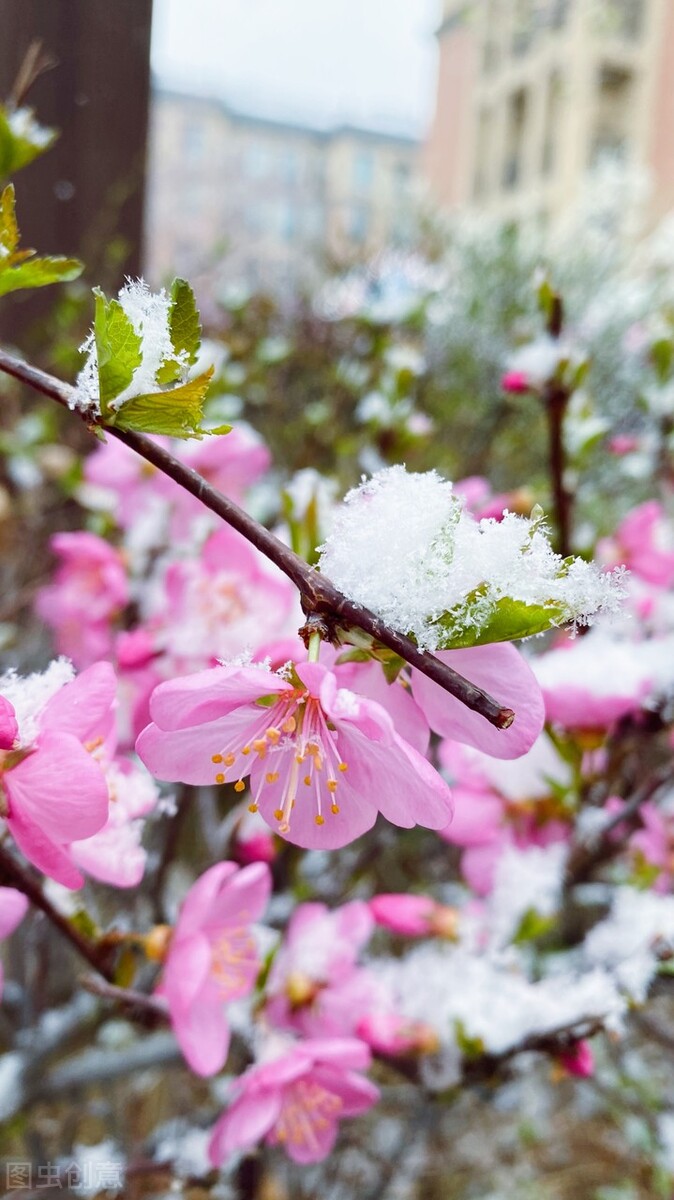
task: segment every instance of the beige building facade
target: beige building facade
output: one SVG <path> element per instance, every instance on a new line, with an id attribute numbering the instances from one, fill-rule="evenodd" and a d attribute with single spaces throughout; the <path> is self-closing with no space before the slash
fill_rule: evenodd
<path id="1" fill-rule="evenodd" d="M 346 262 L 407 238 L 414 188 L 418 173 L 419 144 L 410 138 L 345 126 L 327 130 L 241 113 L 218 101 L 157 90 L 153 98 L 148 179 L 146 275 L 155 284 L 176 273 L 201 281 L 202 290 L 239 283 L 252 288 L 278 288 L 313 276 L 326 258 Z"/>
<path id="2" fill-rule="evenodd" d="M 424 174 L 434 200 L 446 209 L 474 207 L 507 220 L 534 220 L 544 227 L 555 226 L 577 199 L 588 172 L 608 158 L 649 174 L 652 187 L 649 217 L 653 223 L 674 206 L 674 0 L 446 0 L 439 34 L 440 56 L 436 111 L 424 157 Z"/>

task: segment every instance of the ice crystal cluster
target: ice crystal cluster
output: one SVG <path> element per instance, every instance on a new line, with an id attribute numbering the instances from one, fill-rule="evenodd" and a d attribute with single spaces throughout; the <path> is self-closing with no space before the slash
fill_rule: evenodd
<path id="1" fill-rule="evenodd" d="M 386 623 L 413 636 L 423 649 L 449 648 L 467 635 L 477 642 L 502 599 L 550 610 L 550 625 L 566 622 L 588 623 L 601 611 L 615 612 L 623 595 L 620 570 L 606 575 L 582 559 L 564 560 L 553 551 L 542 519 L 505 513 L 502 519 L 475 520 L 463 507 L 450 482 L 444 480 L 435 472 L 409 473 L 400 465 L 382 470 L 346 495 L 343 505 L 336 511 L 332 532 L 321 549 L 320 568 L 347 596 L 377 613 Z"/>
<path id="2" fill-rule="evenodd" d="M 172 301 L 164 287 L 154 294 L 143 279 L 128 280 L 118 294 L 118 300 L 135 333 L 141 340 L 140 361 L 129 384 L 111 401 L 110 408 L 116 410 L 132 398 L 157 391 L 157 373 L 166 360 L 176 361 L 183 369 L 183 379 L 187 377 L 189 358 L 185 349 L 176 353 L 172 343 L 169 322 Z M 95 334 L 92 329 L 79 351 L 88 355 L 87 360 L 79 375 L 70 406 L 100 413 L 98 362 Z"/>
<path id="3" fill-rule="evenodd" d="M 13 668 L 0 676 L 0 694 L 13 706 L 19 730 L 19 737 L 22 745 L 29 745 L 37 736 L 40 715 L 53 695 L 74 678 L 75 674 L 72 663 L 63 656 L 52 661 L 45 671 L 21 677 Z"/>

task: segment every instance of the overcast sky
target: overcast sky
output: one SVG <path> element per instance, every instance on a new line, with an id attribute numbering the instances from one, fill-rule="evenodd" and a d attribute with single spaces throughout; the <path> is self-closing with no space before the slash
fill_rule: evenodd
<path id="1" fill-rule="evenodd" d="M 344 120 L 356 123 L 422 132 L 433 110 L 437 48 L 432 34 L 438 23 L 439 0 L 154 0 L 153 68 L 162 83 L 214 93 L 241 107 L 270 115 L 326 123 Z"/>

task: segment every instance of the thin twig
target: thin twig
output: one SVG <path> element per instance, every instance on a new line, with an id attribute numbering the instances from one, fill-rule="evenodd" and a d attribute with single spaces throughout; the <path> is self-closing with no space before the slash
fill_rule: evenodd
<path id="1" fill-rule="evenodd" d="M 390 628 L 375 614 L 346 597 L 324 576 L 320 574 L 235 503 L 214 488 L 198 473 L 175 458 L 161 446 L 139 433 L 119 430 L 112 426 L 100 426 L 176 482 L 237 531 L 283 571 L 299 590 L 304 611 L 308 617 L 321 622 L 324 637 L 334 637 L 337 626 L 360 629 L 391 650 L 499 729 L 506 729 L 512 724 L 515 715 L 511 709 L 502 706 L 487 693 L 454 671 L 434 655 L 420 650 L 409 637 Z M 0 350 L 0 369 L 67 407 L 71 407 L 74 389 L 56 378 Z M 75 410 L 91 429 L 97 423 L 79 410 Z"/>
<path id="2" fill-rule="evenodd" d="M 54 907 L 45 895 L 40 885 L 6 848 L 0 845 L 0 876 L 10 885 L 22 892 L 34 906 L 42 911 L 52 924 L 70 943 L 80 956 L 86 960 L 100 975 L 109 980 L 114 978 L 107 951 L 101 949 L 86 937 L 64 916 Z"/>
<path id="3" fill-rule="evenodd" d="M 624 806 L 602 829 L 596 839 L 581 841 L 571 848 L 566 871 L 566 889 L 588 879 L 594 868 L 615 857 L 622 849 L 634 827 L 634 820 L 643 804 L 651 800 L 661 788 L 671 783 L 674 777 L 672 763 L 666 763 L 649 777 Z M 618 829 L 625 825 L 625 836 L 615 836 Z"/>
<path id="4" fill-rule="evenodd" d="M 142 1013 L 146 1017 L 151 1017 L 156 1022 L 165 1023 L 169 1021 L 167 1006 L 162 1000 L 146 993 L 133 989 L 116 986 L 98 977 L 82 976 L 79 981 L 82 987 L 92 994 L 104 999 L 109 1000 L 127 1009 Z"/>

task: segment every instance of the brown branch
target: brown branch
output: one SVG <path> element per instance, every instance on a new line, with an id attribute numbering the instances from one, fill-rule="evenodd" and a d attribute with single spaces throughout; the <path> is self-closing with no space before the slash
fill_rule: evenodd
<path id="1" fill-rule="evenodd" d="M 0 845 L 0 877 L 9 885 L 22 892 L 36 908 L 43 912 L 50 922 L 73 947 L 100 975 L 109 980 L 113 977 L 108 953 L 82 934 L 72 923 L 55 908 L 44 894 L 40 885 L 23 865 L 19 863 L 7 849 Z"/>
<path id="2" fill-rule="evenodd" d="M 595 868 L 617 856 L 623 848 L 635 826 L 635 820 L 642 805 L 652 799 L 661 788 L 672 783 L 674 774 L 671 763 L 667 763 L 652 774 L 623 807 L 602 829 L 596 838 L 579 842 L 571 848 L 566 871 L 566 889 L 588 880 Z M 626 830 L 622 836 L 616 836 L 616 832 L 624 825 Z"/>
<path id="3" fill-rule="evenodd" d="M 511 709 L 502 706 L 487 693 L 454 671 L 434 655 L 420 650 L 409 637 L 390 628 L 375 614 L 343 595 L 335 586 L 231 500 L 214 488 L 194 470 L 186 466 L 145 435 L 117 429 L 112 426 L 101 427 L 108 434 L 115 437 L 176 482 L 237 531 L 279 568 L 299 589 L 305 614 L 320 622 L 324 636 L 333 637 L 338 626 L 356 627 L 390 649 L 497 728 L 506 730 L 512 723 L 515 715 Z M 56 378 L 0 350 L 0 369 L 67 407 L 71 407 L 74 389 Z M 95 416 L 75 410 L 90 428 L 96 425 Z"/>
<path id="4" fill-rule="evenodd" d="M 143 1023 L 155 1025 L 168 1023 L 169 1017 L 166 1004 L 160 999 L 146 993 L 133 989 L 117 986 L 99 977 L 83 976 L 78 981 L 84 989 L 92 994 L 116 1004 L 129 1011 L 130 1015 L 137 1014 L 141 1016 Z"/>

